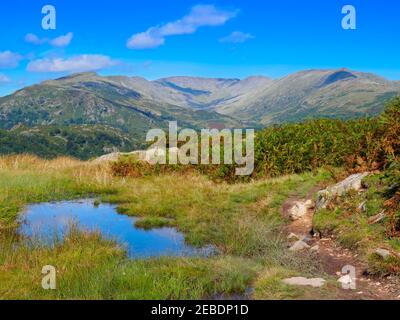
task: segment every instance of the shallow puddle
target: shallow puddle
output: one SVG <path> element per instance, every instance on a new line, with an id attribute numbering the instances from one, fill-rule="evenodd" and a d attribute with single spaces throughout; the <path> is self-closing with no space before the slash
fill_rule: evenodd
<path id="1" fill-rule="evenodd" d="M 28 206 L 25 212 L 22 216 L 22 222 L 19 231 L 22 235 L 36 238 L 40 241 L 47 243 L 52 243 L 57 236 L 61 240 L 64 235 L 68 231 L 72 224 L 76 225 L 80 230 L 91 231 L 98 231 L 106 238 L 115 240 L 126 249 L 130 258 L 143 258 L 165 256 L 208 256 L 214 251 L 210 248 L 195 248 L 185 244 L 184 235 L 174 228 L 166 227 L 149 230 L 145 230 L 135 227 L 135 223 L 137 218 L 119 214 L 114 205 L 106 204 L 95 205 L 93 200 L 82 200 L 80 201 L 68 201 L 49 203 L 33 204 Z"/>

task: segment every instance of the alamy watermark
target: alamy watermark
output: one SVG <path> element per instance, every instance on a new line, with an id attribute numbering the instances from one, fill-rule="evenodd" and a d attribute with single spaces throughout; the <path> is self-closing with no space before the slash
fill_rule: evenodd
<path id="1" fill-rule="evenodd" d="M 342 18 L 342 28 L 345 30 L 355 30 L 357 27 L 356 20 L 357 22 L 356 15 L 356 8 L 352 5 L 344 5 L 342 9 L 342 14 L 346 15 Z"/>
<path id="2" fill-rule="evenodd" d="M 55 30 L 56 28 L 56 8 L 52 5 L 46 5 L 42 7 L 42 13 L 44 16 L 42 19 L 42 28 L 45 30 Z"/>
<path id="3" fill-rule="evenodd" d="M 163 129 L 152 129 L 147 133 L 146 142 L 154 142 L 146 152 L 146 160 L 151 164 L 169 164 L 173 165 L 178 164 L 186 165 L 193 164 L 214 165 L 225 164 L 229 165 L 234 164 L 238 166 L 235 170 L 235 174 L 239 176 L 251 175 L 254 169 L 254 129 L 203 129 L 197 133 L 194 129 L 183 129 L 179 131 L 177 121 L 169 122 L 168 135 Z"/>
<path id="4" fill-rule="evenodd" d="M 47 265 L 42 268 L 42 275 L 44 275 L 41 282 L 43 290 L 55 290 L 56 288 L 56 269 L 54 266 L 50 265 Z"/>
<path id="5" fill-rule="evenodd" d="M 355 290 L 356 288 L 356 269 L 354 266 L 350 265 L 346 265 L 342 268 L 341 273 L 343 276 L 338 280 L 341 284 L 343 289 L 348 290 Z"/>

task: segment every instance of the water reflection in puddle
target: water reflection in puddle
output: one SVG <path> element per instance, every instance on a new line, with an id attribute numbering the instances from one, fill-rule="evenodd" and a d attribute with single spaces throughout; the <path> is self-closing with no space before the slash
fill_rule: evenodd
<path id="1" fill-rule="evenodd" d="M 116 206 L 108 204 L 102 204 L 95 206 L 93 200 L 82 200 L 80 201 L 68 201 L 49 203 L 33 204 L 28 206 L 25 213 L 22 215 L 23 221 L 19 230 L 22 235 L 37 238 L 46 243 L 51 243 L 56 236 L 61 240 L 70 227 L 72 223 L 76 224 L 80 230 L 91 231 L 99 231 L 105 238 L 113 239 L 126 249 L 130 258 L 143 258 L 165 256 L 208 256 L 214 251 L 209 247 L 200 249 L 192 247 L 186 244 L 184 239 L 184 235 L 173 228 L 167 227 L 149 230 L 145 230 L 135 227 L 135 223 L 137 218 L 119 214 L 116 210 Z"/>

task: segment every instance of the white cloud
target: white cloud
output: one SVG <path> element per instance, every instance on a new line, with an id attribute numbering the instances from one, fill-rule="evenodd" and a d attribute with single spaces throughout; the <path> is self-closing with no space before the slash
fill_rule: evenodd
<path id="1" fill-rule="evenodd" d="M 65 35 L 60 36 L 53 39 L 45 38 L 40 38 L 36 35 L 32 33 L 28 33 L 25 37 L 25 42 L 37 45 L 41 45 L 47 43 L 48 43 L 53 46 L 58 47 L 64 47 L 68 46 L 71 42 L 73 37 L 73 34 L 74 33 L 70 32 Z"/>
<path id="2" fill-rule="evenodd" d="M 8 77 L 3 74 L 0 74 L 0 83 L 7 83 L 11 81 Z"/>
<path id="3" fill-rule="evenodd" d="M 139 33 L 133 36 L 129 39 L 127 44 L 128 48 L 133 49 L 143 49 L 154 48 L 163 45 L 165 42 L 165 38 L 159 34 L 158 30 L 155 28 L 151 28 L 145 32 Z"/>
<path id="4" fill-rule="evenodd" d="M 70 32 L 65 35 L 61 36 L 60 36 L 56 38 L 49 41 L 49 43 L 53 46 L 59 47 L 63 47 L 68 46 L 71 42 L 73 37 L 73 33 L 71 32 Z"/>
<path id="5" fill-rule="evenodd" d="M 22 60 L 22 56 L 20 54 L 13 52 L 9 51 L 5 51 L 1 52 L 0 50 L 0 68 L 4 69 L 9 68 L 16 68 L 19 64 L 20 60 Z"/>
<path id="6" fill-rule="evenodd" d="M 35 60 L 29 63 L 26 69 L 31 72 L 76 72 L 93 71 L 103 69 L 115 65 L 116 61 L 107 56 L 92 54 L 94 55 L 87 54 L 72 57 L 67 59 L 59 58 L 47 58 L 43 59 Z"/>
<path id="7" fill-rule="evenodd" d="M 32 33 L 28 33 L 25 37 L 25 42 L 30 43 L 37 45 L 43 44 L 44 43 L 48 41 L 48 39 L 46 38 L 40 38 L 36 35 Z"/>
<path id="8" fill-rule="evenodd" d="M 240 31 L 236 31 L 234 32 L 233 32 L 229 35 L 220 39 L 219 42 L 224 43 L 243 43 L 249 40 L 254 39 L 254 36 L 249 33 L 245 33 Z"/>
<path id="9" fill-rule="evenodd" d="M 191 10 L 189 14 L 178 20 L 159 26 L 149 28 L 147 31 L 135 34 L 128 39 L 127 43 L 127 47 L 131 49 L 146 49 L 158 47 L 164 44 L 166 37 L 176 35 L 191 34 L 196 32 L 198 28 L 205 26 L 219 26 L 225 24 L 227 21 L 236 16 L 237 11 L 226 11 L 217 9 L 214 5 L 196 5 Z"/>

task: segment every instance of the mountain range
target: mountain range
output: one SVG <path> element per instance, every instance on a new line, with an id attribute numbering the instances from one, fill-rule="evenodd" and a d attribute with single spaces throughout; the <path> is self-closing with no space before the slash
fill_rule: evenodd
<path id="1" fill-rule="evenodd" d="M 191 127 L 196 129 L 212 127 L 253 127 L 260 128 L 269 125 L 300 121 L 309 118 L 319 118 L 323 117 L 348 119 L 379 114 L 384 109 L 384 102 L 392 97 L 400 94 L 400 82 L 387 80 L 373 74 L 341 69 L 335 70 L 308 70 L 295 73 L 279 79 L 273 79 L 262 76 L 255 76 L 242 79 L 203 78 L 195 77 L 171 77 L 151 81 L 138 77 L 112 76 L 101 76 L 95 73 L 79 73 L 24 88 L 8 96 L 0 97 L 0 129 L 9 130 L 20 124 L 27 127 L 46 126 L 91 126 L 98 125 L 114 128 L 126 136 L 138 146 L 143 144 L 145 133 L 151 128 L 158 127 L 165 128 L 169 120 L 177 120 L 181 127 Z"/>

